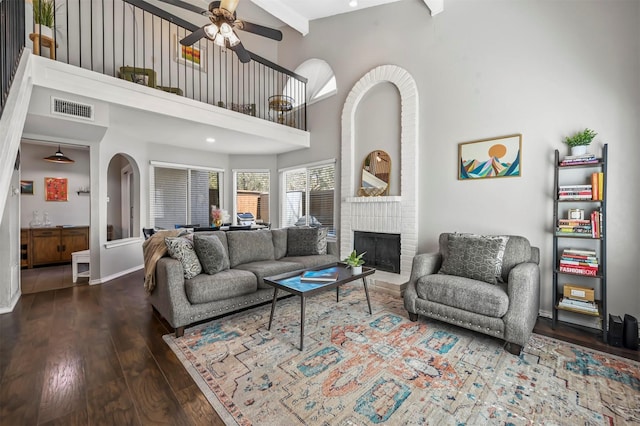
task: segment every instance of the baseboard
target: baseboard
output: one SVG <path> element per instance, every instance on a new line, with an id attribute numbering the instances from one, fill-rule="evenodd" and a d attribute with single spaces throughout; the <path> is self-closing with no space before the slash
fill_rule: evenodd
<path id="1" fill-rule="evenodd" d="M 19 291 L 18 290 L 12 299 L 8 307 L 6 307 L 0 308 L 0 314 L 3 314 L 13 312 L 14 309 L 17 303 L 21 296 L 21 292 Z"/>
<path id="2" fill-rule="evenodd" d="M 134 272 L 144 268 L 143 264 L 136 266 L 123 271 L 121 271 L 115 274 L 100 278 L 93 280 L 89 280 L 89 285 L 93 285 L 105 283 L 123 276 Z"/>

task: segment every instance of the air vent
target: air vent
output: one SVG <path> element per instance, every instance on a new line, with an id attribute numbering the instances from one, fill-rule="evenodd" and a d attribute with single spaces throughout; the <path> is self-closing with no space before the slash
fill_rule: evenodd
<path id="1" fill-rule="evenodd" d="M 93 105 L 83 104 L 76 102 L 52 97 L 52 114 L 60 115 L 87 120 L 94 121 L 93 112 Z"/>

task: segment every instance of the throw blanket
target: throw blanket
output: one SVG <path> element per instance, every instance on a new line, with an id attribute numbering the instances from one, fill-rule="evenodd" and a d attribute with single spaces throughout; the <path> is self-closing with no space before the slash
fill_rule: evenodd
<path id="1" fill-rule="evenodd" d="M 155 272 L 157 261 L 167 253 L 167 248 L 165 242 L 165 237 L 176 237 L 185 231 L 182 229 L 178 229 L 176 230 L 166 230 L 158 231 L 155 233 L 148 239 L 144 241 L 142 246 L 143 250 L 145 276 L 144 283 L 144 288 L 149 295 L 155 287 Z"/>

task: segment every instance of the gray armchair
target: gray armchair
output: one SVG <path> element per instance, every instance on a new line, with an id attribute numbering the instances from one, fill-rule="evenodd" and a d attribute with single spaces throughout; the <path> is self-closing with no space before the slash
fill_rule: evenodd
<path id="1" fill-rule="evenodd" d="M 404 304 L 412 321 L 417 321 L 418 314 L 506 340 L 508 351 L 517 355 L 528 341 L 537 319 L 539 307 L 539 249 L 531 246 L 526 238 L 518 236 L 483 236 L 443 233 L 439 239 L 439 252 L 420 254 L 414 257 L 410 280 L 404 295 Z"/>

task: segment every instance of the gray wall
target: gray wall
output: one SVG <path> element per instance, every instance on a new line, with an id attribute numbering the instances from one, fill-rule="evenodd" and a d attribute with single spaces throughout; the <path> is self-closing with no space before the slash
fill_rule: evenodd
<path id="1" fill-rule="evenodd" d="M 552 301 L 553 150 L 569 153 L 562 138 L 587 126 L 599 132 L 592 150 L 599 154 L 602 143 L 608 143 L 610 153 L 608 189 L 608 296 L 610 313 L 640 315 L 640 270 L 636 258 L 640 250 L 640 228 L 632 222 L 640 215 L 640 203 L 632 193 L 640 176 L 640 169 L 624 159 L 640 158 L 640 129 L 637 123 L 640 112 L 640 2 L 634 0 L 606 1 L 496 1 L 446 0 L 444 13 L 431 18 L 423 0 L 405 1 L 314 21 L 306 38 L 286 30 L 279 51 L 279 63 L 290 70 L 312 56 L 326 60 L 335 71 L 339 94 L 309 107 L 308 114 L 312 148 L 278 156 L 279 167 L 339 156 L 342 106 L 351 88 L 365 73 L 379 65 L 392 64 L 406 69 L 417 82 L 420 97 L 419 252 L 436 250 L 438 233 L 446 231 L 521 234 L 541 249 L 542 311 L 550 314 Z M 522 177 L 464 182 L 457 180 L 457 143 L 514 133 L 523 133 Z M 370 109 L 367 121 L 370 134 L 385 134 L 385 110 Z M 380 140 L 358 141 L 369 146 L 357 149 L 364 152 L 377 148 Z"/>

